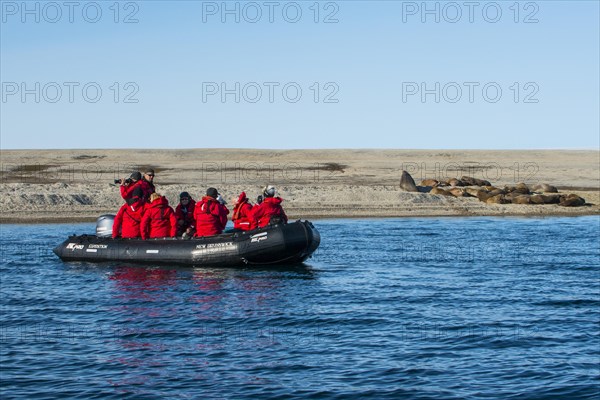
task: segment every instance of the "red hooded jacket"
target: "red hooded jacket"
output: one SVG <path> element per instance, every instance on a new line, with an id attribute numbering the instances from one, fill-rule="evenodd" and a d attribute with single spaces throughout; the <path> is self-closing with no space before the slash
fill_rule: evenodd
<path id="1" fill-rule="evenodd" d="M 257 227 L 263 227 L 267 226 L 271 222 L 271 218 L 275 216 L 279 217 L 283 222 L 287 223 L 288 219 L 281 205 L 283 200 L 279 197 L 266 197 L 261 204 L 257 205 L 252 208 L 252 220 L 253 224 L 252 228 L 254 229 Z"/>
<path id="2" fill-rule="evenodd" d="M 175 212 L 175 216 L 179 224 L 179 220 L 183 220 L 183 228 L 184 230 L 188 227 L 195 225 L 195 220 L 194 213 L 196 202 L 191 197 L 186 208 L 183 208 L 181 204 L 177 205 Z"/>
<path id="3" fill-rule="evenodd" d="M 213 198 L 209 196 L 204 196 L 200 202 L 195 205 L 194 215 L 196 223 L 196 232 L 195 236 L 209 236 L 221 234 L 226 225 L 229 212 L 226 206 L 221 204 Z"/>
<path id="4" fill-rule="evenodd" d="M 126 238 L 136 238 L 141 236 L 140 231 L 140 225 L 145 209 L 143 200 L 139 200 L 130 205 L 126 203 L 119 210 L 114 219 L 112 237 L 115 238 L 119 237 Z"/>
<path id="5" fill-rule="evenodd" d="M 121 195 L 124 200 L 126 200 L 131 197 L 134 190 L 138 187 L 142 190 L 144 197 L 144 201 L 148 201 L 151 194 L 154 193 L 154 190 L 147 181 L 141 179 L 129 185 L 121 185 L 120 188 Z"/>
<path id="6" fill-rule="evenodd" d="M 234 228 L 239 229 L 246 231 L 252 229 L 252 210 L 253 206 L 249 203 L 247 198 L 245 192 L 241 192 L 233 211 L 232 220 L 234 223 Z"/>
<path id="7" fill-rule="evenodd" d="M 175 215 L 173 209 L 169 206 L 168 201 L 165 197 L 160 197 L 145 206 L 145 211 L 141 221 L 141 237 L 144 239 L 152 238 L 175 237 L 177 228 Z"/>

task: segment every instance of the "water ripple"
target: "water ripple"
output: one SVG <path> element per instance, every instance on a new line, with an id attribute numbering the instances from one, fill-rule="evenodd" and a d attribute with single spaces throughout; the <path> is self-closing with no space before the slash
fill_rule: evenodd
<path id="1" fill-rule="evenodd" d="M 207 398 L 424 399 L 501 398 L 510 399 L 599 398 L 600 367 L 599 217 L 574 218 L 468 218 L 317 221 L 323 243 L 307 265 L 272 268 L 219 269 L 60 262 L 48 249 L 64 239 L 64 232 L 93 232 L 91 225 L 1 226 L 2 244 L 0 315 L 0 394 L 3 398 Z"/>

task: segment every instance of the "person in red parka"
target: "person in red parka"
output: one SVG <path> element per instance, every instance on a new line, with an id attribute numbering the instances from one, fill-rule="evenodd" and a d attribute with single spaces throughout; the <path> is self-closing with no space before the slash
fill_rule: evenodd
<path id="1" fill-rule="evenodd" d="M 155 175 L 154 169 L 148 168 L 141 179 L 141 183 L 140 185 L 143 191 L 144 191 L 144 195 L 147 201 L 149 201 L 150 195 L 156 192 L 154 182 L 153 180 Z"/>
<path id="2" fill-rule="evenodd" d="M 177 220 L 177 236 L 180 236 L 187 232 L 189 234 L 190 234 L 195 225 L 194 212 L 196 202 L 189 194 L 188 192 L 182 192 L 180 195 L 180 202 L 177 206 L 175 212 L 175 216 Z"/>
<path id="3" fill-rule="evenodd" d="M 142 177 L 140 171 L 136 171 L 131 174 L 129 178 L 125 179 L 125 178 L 121 179 L 120 193 L 123 199 L 126 200 L 131 197 L 134 190 L 139 187 L 141 188 L 142 182 Z"/>
<path id="4" fill-rule="evenodd" d="M 145 209 L 145 204 L 142 191 L 139 187 L 134 189 L 124 205 L 120 208 L 114 219 L 112 237 L 115 238 L 119 237 L 126 238 L 136 238 L 141 236 L 140 229 L 140 225 Z"/>
<path id="5" fill-rule="evenodd" d="M 229 211 L 226 206 L 217 200 L 219 196 L 217 189 L 213 188 L 208 188 L 205 196 L 195 206 L 194 215 L 196 223 L 196 231 L 195 236 L 210 236 L 220 234 L 226 226 Z"/>
<path id="6" fill-rule="evenodd" d="M 173 209 L 170 207 L 166 198 L 157 193 L 153 193 L 150 197 L 150 203 L 145 206 L 145 211 L 141 221 L 141 235 L 142 239 L 154 238 L 175 237 L 177 229 L 177 221 Z"/>
<path id="7" fill-rule="evenodd" d="M 264 188 L 263 193 L 264 198 L 262 202 L 252 208 L 252 229 L 259 227 L 263 227 L 278 223 L 287 223 L 288 219 L 281 205 L 283 199 L 275 196 L 276 188 L 270 185 Z"/>
<path id="8" fill-rule="evenodd" d="M 232 218 L 233 223 L 234 221 L 234 229 L 240 230 L 247 231 L 252 229 L 252 204 L 250 204 L 245 192 L 241 192 L 238 198 L 234 203 L 234 208 Z"/>
<path id="9" fill-rule="evenodd" d="M 146 172 L 143 179 L 140 171 L 135 171 L 130 175 L 129 179 L 121 179 L 121 184 L 120 189 L 121 195 L 124 200 L 128 199 L 136 188 L 141 188 L 143 192 L 143 201 L 148 202 L 150 195 L 155 192 L 154 187 L 152 183 L 145 179 L 144 179 L 150 172 Z M 153 172 L 151 176 L 154 176 Z"/>

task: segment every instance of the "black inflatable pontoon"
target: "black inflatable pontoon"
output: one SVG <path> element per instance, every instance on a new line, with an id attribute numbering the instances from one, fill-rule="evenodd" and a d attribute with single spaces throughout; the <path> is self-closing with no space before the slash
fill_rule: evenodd
<path id="1" fill-rule="evenodd" d="M 309 221 L 298 221 L 293 223 L 275 225 L 247 232 L 229 233 L 214 236 L 188 239 L 176 238 L 152 239 L 115 239 L 90 235 L 71 236 L 52 251 L 64 261 L 89 261 L 96 262 L 107 261 L 181 264 L 197 266 L 227 266 L 302 263 L 316 250 L 320 243 L 320 234 Z"/>

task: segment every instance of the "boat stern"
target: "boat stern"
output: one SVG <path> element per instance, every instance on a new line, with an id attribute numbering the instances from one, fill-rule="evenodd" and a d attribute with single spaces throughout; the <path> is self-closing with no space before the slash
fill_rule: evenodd
<path id="1" fill-rule="evenodd" d="M 308 243 L 307 250 L 307 257 L 311 256 L 316 250 L 319 246 L 321 241 L 321 237 L 319 232 L 310 221 L 305 221 L 303 222 L 307 229 L 307 234 L 308 238 L 307 239 Z"/>

